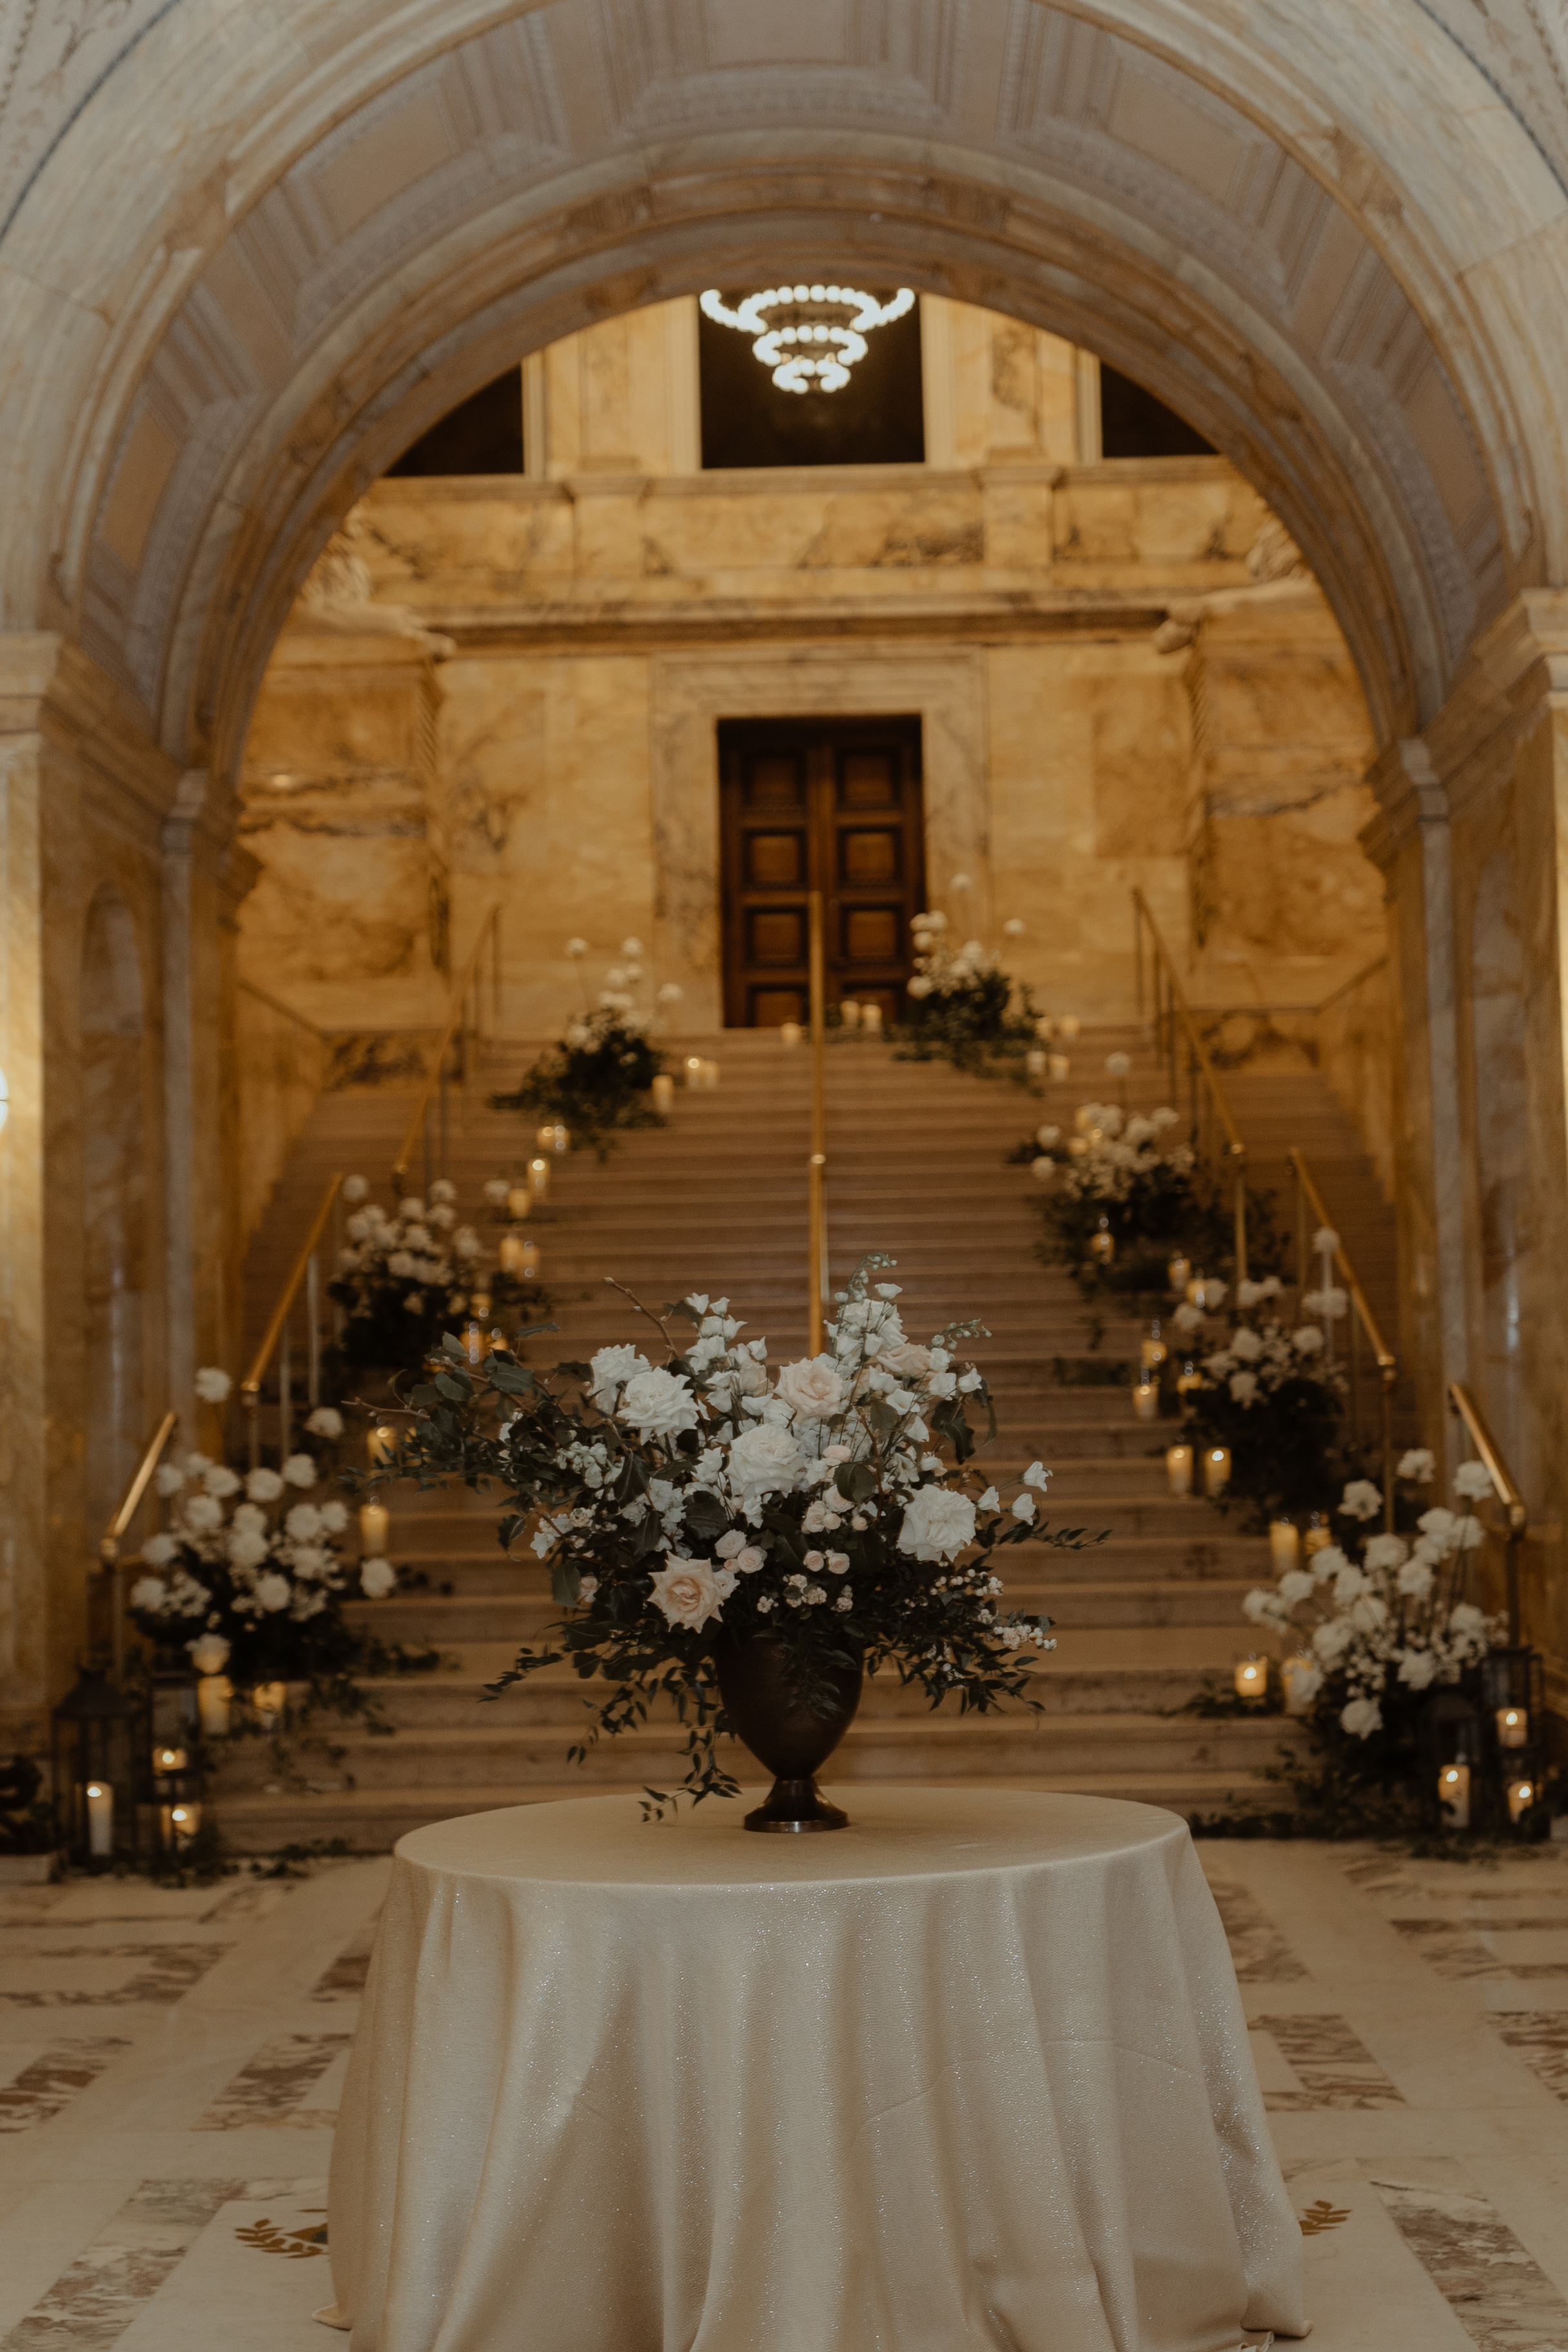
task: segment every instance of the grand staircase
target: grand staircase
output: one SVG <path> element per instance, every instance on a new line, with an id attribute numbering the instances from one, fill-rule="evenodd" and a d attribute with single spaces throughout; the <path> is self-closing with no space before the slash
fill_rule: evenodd
<path id="1" fill-rule="evenodd" d="M 1210 1684 L 1228 1687 L 1234 1660 L 1251 1646 L 1240 1601 L 1268 1570 L 1267 1547 L 1202 1500 L 1169 1496 L 1162 1454 L 1173 1432 L 1134 1420 L 1128 1386 L 1079 1385 L 1084 1362 L 1135 1360 L 1140 1328 L 1116 1318 L 1094 1342 L 1074 1285 L 1032 1255 L 1040 1232 L 1028 1168 L 1005 1165 L 1005 1150 L 1044 1118 L 1067 1126 L 1079 1101 L 1110 1094 L 1105 1055 L 1130 1053 L 1133 1107 L 1158 1103 L 1163 1083 L 1141 1032 L 1100 1028 L 1079 1040 L 1071 1076 L 1039 1097 L 932 1065 L 898 1063 L 881 1044 L 844 1041 L 828 1052 L 829 1229 L 835 1278 L 874 1248 L 897 1257 L 906 1327 L 918 1337 L 959 1316 L 979 1316 L 992 1335 L 973 1347 L 995 1394 L 1000 1433 L 984 1461 L 1008 1475 L 1039 1456 L 1051 1467 L 1050 1517 L 1106 1538 L 1077 1555 L 1023 1546 L 1010 1555 L 1008 1604 L 1051 1614 L 1059 1646 L 1039 1669 L 1043 1715 L 935 1716 L 889 1673 L 874 1678 L 826 1780 L 984 1779 L 1005 1786 L 1105 1793 L 1193 1811 L 1279 1797 L 1260 1771 L 1294 1731 L 1279 1719 L 1205 1718 L 1173 1712 Z M 668 1787 L 680 1776 L 679 1742 L 657 1727 L 603 1744 L 574 1769 L 564 1752 L 584 1725 L 581 1684 L 563 1671 L 545 1672 L 488 1704 L 482 1687 L 552 1615 L 541 1568 L 500 1554 L 491 1513 L 467 1492 L 395 1496 L 393 1558 L 423 1586 L 353 1612 L 387 1638 L 437 1644 L 453 1667 L 375 1686 L 395 1738 L 347 1730 L 300 1760 L 310 1787 L 268 1785 L 266 1749 L 249 1741 L 226 1770 L 219 1811 L 226 1834 L 242 1850 L 332 1835 L 376 1850 L 419 1822 L 470 1810 L 598 1790 Z M 606 1341 L 637 1336 L 636 1312 L 604 1279 L 612 1275 L 654 1308 L 693 1288 L 724 1296 L 780 1361 L 805 1352 L 809 1058 L 769 1032 L 731 1032 L 682 1045 L 721 1061 L 721 1087 L 679 1091 L 668 1127 L 628 1135 L 603 1167 L 584 1153 L 558 1164 L 551 1220 L 534 1225 L 562 1331 L 531 1357 L 581 1358 Z M 1315 1075 L 1239 1075 L 1226 1083 L 1261 1181 L 1282 1178 L 1286 1146 L 1301 1146 L 1388 1329 L 1394 1329 L 1394 1222 L 1344 1112 Z M 256 1238 L 247 1275 L 250 1337 L 258 1331 L 331 1171 L 361 1171 L 382 1186 L 411 1107 L 408 1095 L 364 1089 L 322 1098 Z M 477 1108 L 455 1142 L 449 1169 L 471 1213 L 487 1178 L 516 1169 L 531 1146 L 516 1118 Z M 472 1098 L 513 1082 L 533 1048 L 520 1041 L 489 1046 Z"/>

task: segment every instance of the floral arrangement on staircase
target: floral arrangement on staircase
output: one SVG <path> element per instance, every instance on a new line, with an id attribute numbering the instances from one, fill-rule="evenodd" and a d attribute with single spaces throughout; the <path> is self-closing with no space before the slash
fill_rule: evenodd
<path id="1" fill-rule="evenodd" d="M 948 941 L 949 919 L 944 911 L 916 913 L 911 921 L 915 970 L 906 985 L 907 1008 L 897 1034 L 897 1058 L 927 1061 L 941 1058 L 971 1074 L 994 1076 L 1008 1066 L 1023 1080 L 1026 1055 L 1039 1044 L 1040 1018 L 1027 984 L 1012 979 L 981 940 L 973 938 L 955 947 Z M 1005 936 L 1021 936 L 1025 927 L 1016 917 L 1003 926 Z M 954 891 L 972 887 L 968 877 L 953 877 Z"/>
<path id="2" fill-rule="evenodd" d="M 666 1122 L 647 1099 L 654 1080 L 663 1069 L 663 1055 L 649 1035 L 651 1018 L 639 1003 L 644 945 L 634 936 L 621 941 L 622 963 L 608 970 L 595 1002 L 581 970 L 589 944 L 579 937 L 567 940 L 564 952 L 578 969 L 584 1009 L 568 1022 L 560 1041 L 533 1063 L 514 1091 L 489 1096 L 489 1107 L 565 1124 L 572 1150 L 592 1147 L 602 1162 L 614 1147 L 615 1130 L 660 1126 Z M 679 1001 L 682 992 L 677 983 L 666 982 L 656 992 L 655 1005 L 663 1009 Z"/>
<path id="3" fill-rule="evenodd" d="M 1174 1250 L 1184 1245 L 1204 1217 L 1193 1151 L 1186 1143 L 1169 1139 L 1180 1118 L 1168 1106 L 1131 1116 L 1117 1103 L 1088 1102 L 1078 1107 L 1070 1133 L 1047 1123 L 1008 1156 L 1013 1162 L 1031 1165 L 1048 1235 L 1037 1253 L 1045 1263 L 1068 1267 L 1087 1296 L 1099 1291 L 1162 1293 L 1167 1286 L 1166 1264 Z"/>
<path id="4" fill-rule="evenodd" d="M 394 1591 L 397 1572 L 384 1558 L 350 1562 L 339 1546 L 350 1520 L 346 1505 L 334 1496 L 318 1499 L 319 1466 L 310 1452 L 290 1454 L 278 1469 L 262 1465 L 244 1474 L 199 1452 L 159 1467 L 156 1489 L 168 1506 L 168 1525 L 141 1546 L 142 1574 L 130 1590 L 129 1611 L 139 1631 L 159 1649 L 184 1652 L 201 1675 L 226 1675 L 243 1688 L 275 1683 L 308 1685 L 308 1703 L 342 1714 L 364 1713 L 366 1704 L 353 1679 L 355 1671 L 380 1670 L 386 1660 L 344 1619 L 343 1601 L 355 1593 L 377 1601 Z M 331 1443 L 342 1433 L 341 1415 L 322 1406 L 306 1423 L 310 1433 Z M 227 1376 L 208 1367 L 200 1376 L 210 1397 L 227 1391 Z"/>
<path id="5" fill-rule="evenodd" d="M 483 1244 L 474 1225 L 458 1222 L 458 1186 L 441 1178 L 429 1186 L 429 1198 L 406 1197 L 390 1213 L 372 1200 L 365 1178 L 352 1174 L 342 1188 L 351 1209 L 336 1274 L 327 1286 L 330 1297 L 345 1311 L 332 1368 L 341 1381 L 371 1371 L 394 1371 L 419 1362 L 472 1318 L 489 1324 L 512 1315 L 534 1315 L 547 1304 L 537 1285 L 501 1270 L 487 1271 Z"/>
<path id="6" fill-rule="evenodd" d="M 1261 1531 L 1271 1519 L 1296 1519 L 1322 1507 L 1342 1469 L 1345 1389 L 1344 1372 L 1330 1353 L 1321 1324 L 1288 1324 L 1281 1311 L 1287 1296 L 1278 1276 L 1236 1285 L 1233 1310 L 1220 1318 L 1189 1302 L 1178 1307 L 1172 1319 L 1176 1332 L 1193 1345 L 1206 1324 L 1224 1323 L 1217 1344 L 1195 1358 L 1200 1384 L 1184 1389 L 1184 1433 L 1195 1449 L 1226 1448 L 1231 1457 L 1230 1481 L 1219 1500 L 1222 1510 L 1237 1500 L 1250 1506 L 1253 1523 Z M 1209 1303 L 1218 1308 L 1227 1292 L 1218 1282 L 1206 1285 Z"/>
<path id="7" fill-rule="evenodd" d="M 1046 1617 L 1005 1614 L 994 1556 L 1024 1540 L 1079 1548 L 1083 1530 L 1044 1531 L 1038 1514 L 1048 1474 L 1034 1463 L 1010 1502 L 968 1465 L 975 1444 L 969 1412 L 990 1409 L 986 1382 L 955 1350 L 981 1327 L 955 1323 L 921 1346 L 904 1334 L 894 1285 L 870 1281 L 893 1260 L 870 1255 L 840 1294 L 826 1352 L 769 1374 L 765 1339 L 746 1340 L 725 1299 L 693 1294 L 648 1318 L 663 1343 L 658 1363 L 631 1343 L 599 1349 L 590 1362 L 535 1373 L 503 1351 L 473 1367 L 451 1349 L 445 1367 L 410 1394 L 415 1420 L 395 1459 L 369 1478 L 414 1477 L 424 1486 L 455 1478 L 504 1492 L 499 1535 L 506 1548 L 527 1534 L 564 1614 L 539 1646 L 525 1648 L 489 1695 L 564 1659 L 586 1683 L 609 1684 L 608 1696 L 591 1699 L 595 1739 L 641 1726 L 657 1698 L 672 1702 L 686 1727 L 687 1791 L 694 1797 L 736 1792 L 715 1743 L 731 1726 L 721 1688 L 727 1655 L 768 1651 L 800 1704 L 826 1713 L 835 1675 L 889 1664 L 937 1706 L 955 1696 L 962 1710 L 992 1711 L 1006 1697 L 1033 1701 L 1027 1654 L 1053 1647 Z"/>
<path id="8" fill-rule="evenodd" d="M 1324 1764 L 1317 1776 L 1294 1775 L 1303 1794 L 1321 1804 L 1338 1789 L 1413 1794 L 1419 1767 L 1418 1718 L 1434 1689 L 1459 1685 L 1503 1635 L 1504 1621 L 1488 1615 L 1467 1597 L 1468 1557 L 1483 1541 L 1484 1530 L 1472 1505 L 1490 1489 L 1489 1476 L 1479 1463 L 1461 1464 L 1455 1476 L 1459 1511 L 1429 1500 L 1436 1465 L 1430 1450 L 1412 1448 L 1396 1465 L 1395 1530 L 1372 1529 L 1384 1505 L 1381 1488 L 1364 1477 L 1346 1484 L 1336 1513 L 1348 1532 L 1246 1597 L 1245 1613 L 1255 1625 L 1272 1630 L 1311 1661 L 1296 1681 L 1297 1705 L 1310 1706 L 1314 1742 Z"/>

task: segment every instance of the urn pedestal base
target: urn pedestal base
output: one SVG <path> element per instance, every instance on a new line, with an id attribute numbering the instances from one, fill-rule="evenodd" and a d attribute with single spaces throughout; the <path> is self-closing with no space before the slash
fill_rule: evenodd
<path id="1" fill-rule="evenodd" d="M 826 1712 L 818 1713 L 801 1699 L 784 1674 L 783 1645 L 765 1639 L 725 1640 L 717 1646 L 714 1656 L 721 1693 L 731 1729 L 776 1780 L 766 1801 L 745 1817 L 745 1830 L 766 1833 L 799 1834 L 847 1827 L 848 1815 L 824 1801 L 814 1775 L 839 1742 L 858 1710 L 864 1673 L 858 1652 L 853 1664 L 829 1668 L 825 1676 L 831 1700 Z"/>
<path id="2" fill-rule="evenodd" d="M 747 1831 L 769 1833 L 805 1833 L 838 1829 L 848 1825 L 848 1814 L 826 1801 L 812 1777 L 779 1778 L 764 1804 L 745 1815 L 744 1827 Z"/>

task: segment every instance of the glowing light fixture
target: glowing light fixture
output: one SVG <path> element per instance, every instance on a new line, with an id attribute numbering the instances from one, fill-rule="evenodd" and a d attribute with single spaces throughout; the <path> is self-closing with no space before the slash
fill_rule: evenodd
<path id="1" fill-rule="evenodd" d="M 797 394 L 837 391 L 849 382 L 851 368 L 867 354 L 867 334 L 908 313 L 916 299 L 913 289 L 900 288 L 885 304 L 871 294 L 846 287 L 816 283 L 774 288 L 748 295 L 732 310 L 716 289 L 700 296 L 701 311 L 718 323 L 753 335 L 752 355 L 771 371 L 775 387 Z"/>

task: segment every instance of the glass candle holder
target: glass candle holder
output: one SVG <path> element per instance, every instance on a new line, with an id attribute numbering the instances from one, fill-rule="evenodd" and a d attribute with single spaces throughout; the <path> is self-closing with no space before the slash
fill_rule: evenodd
<path id="1" fill-rule="evenodd" d="M 1028 1076 L 1033 1078 L 1040 1078 L 1046 1076 L 1048 1067 L 1049 1056 L 1043 1048 L 1036 1047 L 1028 1050 L 1026 1055 L 1026 1066 Z"/>
<path id="2" fill-rule="evenodd" d="M 786 1021 L 780 1024 L 779 1031 L 782 1045 L 788 1050 L 798 1050 L 803 1044 L 805 1033 L 803 1024 L 793 1021 Z"/>
<path id="3" fill-rule="evenodd" d="M 523 1274 L 526 1249 L 530 1245 L 519 1235 L 508 1232 L 501 1236 L 499 1245 L 499 1264 L 502 1271 L 514 1276 Z"/>
<path id="4" fill-rule="evenodd" d="M 380 1557 L 385 1552 L 390 1532 L 390 1514 L 388 1508 L 379 1502 L 370 1501 L 361 1506 L 358 1516 L 362 1549 L 366 1556 Z"/>
<path id="5" fill-rule="evenodd" d="M 840 1000 L 839 1012 L 841 1025 L 848 1030 L 859 1027 L 861 1014 L 861 1007 L 858 1000 L 848 998 Z"/>
<path id="6" fill-rule="evenodd" d="M 668 1116 L 673 1108 L 675 1088 L 673 1076 L 661 1071 L 653 1077 L 651 1090 L 653 1109 L 659 1115 Z"/>
<path id="7" fill-rule="evenodd" d="M 1183 1396 L 1201 1389 L 1204 1384 L 1203 1377 L 1197 1369 L 1194 1359 L 1184 1360 L 1182 1370 L 1177 1377 L 1175 1384 L 1178 1394 Z"/>
<path id="8" fill-rule="evenodd" d="M 688 1055 L 683 1064 L 684 1082 L 689 1088 L 698 1087 L 702 1083 L 703 1057 L 697 1055 Z"/>
<path id="9" fill-rule="evenodd" d="M 1495 1711 L 1496 1736 L 1500 1748 L 1521 1748 L 1529 1744 L 1529 1712 L 1522 1707 L 1506 1706 Z"/>
<path id="10" fill-rule="evenodd" d="M 1309 1515 L 1308 1523 L 1303 1538 L 1303 1549 L 1309 1557 L 1330 1547 L 1333 1540 L 1332 1530 L 1323 1513 L 1315 1511 Z"/>
<path id="11" fill-rule="evenodd" d="M 374 1424 L 366 1434 L 366 1451 L 368 1463 L 374 1469 L 392 1460 L 397 1449 L 397 1432 L 392 1426 L 385 1424 Z"/>
<path id="12" fill-rule="evenodd" d="M 529 1171 L 530 1189 L 535 1204 L 542 1204 L 548 1201 L 551 1188 L 551 1166 L 548 1160 L 541 1157 L 530 1160 Z"/>
<path id="13" fill-rule="evenodd" d="M 866 1002 L 861 1007 L 861 1027 L 867 1034 L 880 1036 L 883 1027 L 883 1014 L 881 1006 L 874 1002 Z"/>
<path id="14" fill-rule="evenodd" d="M 1102 1265 L 1109 1265 L 1114 1258 L 1116 1246 L 1114 1237 L 1102 1221 L 1100 1228 L 1089 1236 L 1089 1249 L 1091 1258 Z"/>
<path id="15" fill-rule="evenodd" d="M 189 1843 L 200 1828 L 202 1807 L 193 1801 L 161 1807 L 159 1815 L 162 1848 L 165 1853 L 170 1853 Z"/>
<path id="16" fill-rule="evenodd" d="M 1300 1559 L 1300 1532 L 1292 1521 L 1275 1520 L 1270 1522 L 1268 1530 L 1271 1567 L 1277 1576 L 1299 1567 Z"/>
<path id="17" fill-rule="evenodd" d="M 1169 1491 L 1173 1496 L 1187 1496 L 1192 1493 L 1194 1477 L 1194 1449 L 1188 1444 L 1173 1444 L 1166 1449 L 1165 1457 Z"/>
<path id="18" fill-rule="evenodd" d="M 1159 1391 L 1157 1384 L 1144 1379 L 1135 1385 L 1132 1391 L 1135 1416 L 1140 1422 L 1148 1423 L 1157 1419 L 1159 1409 Z"/>
<path id="19" fill-rule="evenodd" d="M 96 1858 L 109 1858 L 113 1853 L 114 1800 L 112 1787 L 106 1782 L 94 1780 L 86 1783 L 83 1793 L 89 1856 Z"/>
<path id="20" fill-rule="evenodd" d="M 506 1203 L 509 1215 L 516 1222 L 525 1221 L 531 1213 L 533 1202 L 533 1192 L 528 1182 L 511 1184 L 508 1189 Z"/>
<path id="21" fill-rule="evenodd" d="M 1141 1342 L 1141 1358 L 1144 1369 L 1151 1371 L 1155 1370 L 1165 1362 L 1168 1351 L 1165 1344 L 1157 1333 L 1144 1338 Z"/>
<path id="22" fill-rule="evenodd" d="M 1169 1285 L 1173 1293 L 1185 1297 L 1192 1272 L 1191 1263 L 1184 1255 L 1178 1253 L 1169 1260 L 1166 1270 Z"/>
<path id="23" fill-rule="evenodd" d="M 1252 1653 L 1246 1658 L 1237 1662 L 1234 1671 L 1234 1686 L 1237 1696 L 1251 1702 L 1262 1702 L 1268 1696 L 1268 1661 Z"/>
<path id="24" fill-rule="evenodd" d="M 183 1747 L 172 1745 L 159 1744 L 153 1749 L 153 1769 L 156 1775 L 165 1775 L 184 1771 L 188 1767 L 188 1751 Z"/>
<path id="25" fill-rule="evenodd" d="M 1205 1490 L 1209 1496 L 1216 1496 L 1224 1491 L 1230 1480 L 1232 1473 L 1232 1457 L 1229 1449 L 1223 1447 L 1206 1448 L 1204 1454 Z"/>
<path id="26" fill-rule="evenodd" d="M 1527 1779 L 1517 1779 L 1510 1781 L 1506 1792 L 1510 1823 L 1517 1825 L 1524 1814 L 1535 1801 L 1535 1790 L 1532 1781 Z"/>
<path id="27" fill-rule="evenodd" d="M 1441 1816 L 1445 1828 L 1468 1829 L 1470 1816 L 1470 1766 L 1466 1761 L 1456 1761 L 1440 1767 L 1437 1779 L 1437 1790 Z"/>

